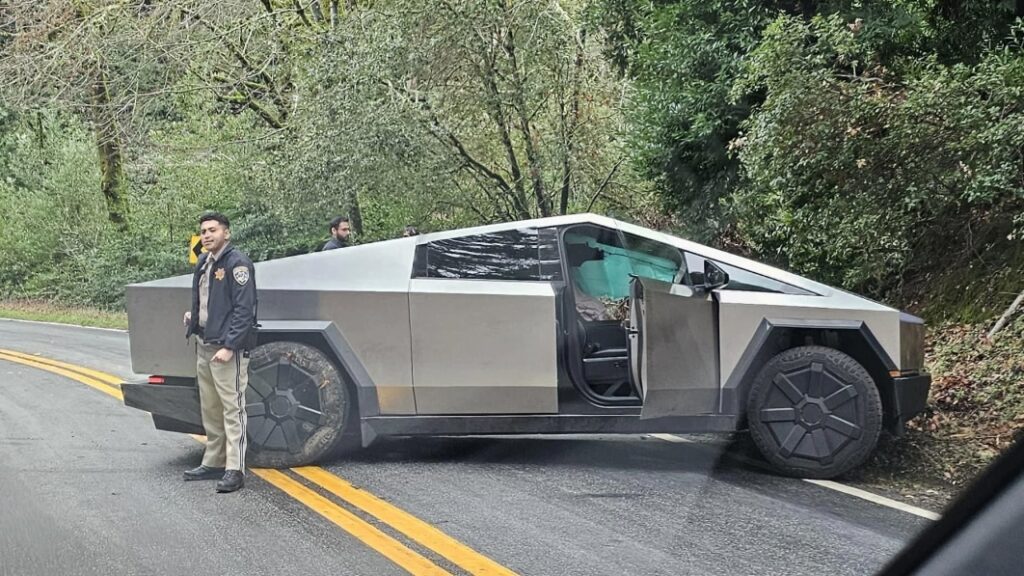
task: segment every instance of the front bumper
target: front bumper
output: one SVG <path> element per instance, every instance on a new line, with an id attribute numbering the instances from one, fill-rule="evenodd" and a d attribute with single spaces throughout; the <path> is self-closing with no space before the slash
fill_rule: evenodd
<path id="1" fill-rule="evenodd" d="M 194 386 L 188 386 L 165 384 L 133 383 L 122 383 L 121 388 L 125 405 L 151 413 L 156 429 L 195 434 L 206 434 L 202 424 L 200 403 L 198 389 Z"/>
<path id="2" fill-rule="evenodd" d="M 925 410 L 931 383 L 931 374 L 924 373 L 893 378 L 890 402 L 886 403 L 890 408 L 888 418 L 891 425 L 890 430 L 897 435 L 902 433 L 905 423 L 912 418 Z"/>

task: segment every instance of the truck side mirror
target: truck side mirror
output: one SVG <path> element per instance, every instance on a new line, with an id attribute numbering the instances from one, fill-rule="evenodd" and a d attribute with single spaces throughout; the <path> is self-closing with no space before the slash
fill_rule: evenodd
<path id="1" fill-rule="evenodd" d="M 727 285 L 729 281 L 729 276 L 724 270 L 709 260 L 705 259 L 704 262 L 703 284 L 704 290 L 709 291 Z"/>

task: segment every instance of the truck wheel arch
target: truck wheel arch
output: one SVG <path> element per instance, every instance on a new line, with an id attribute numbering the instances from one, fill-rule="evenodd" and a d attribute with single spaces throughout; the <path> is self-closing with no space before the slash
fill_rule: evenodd
<path id="1" fill-rule="evenodd" d="M 280 341 L 289 341 L 301 343 L 317 348 L 335 363 L 346 383 L 354 393 L 355 405 L 354 416 L 360 420 L 380 414 L 376 387 L 366 370 L 338 327 L 331 321 L 321 321 L 261 320 L 258 339 L 259 344 Z M 368 435 L 366 426 L 360 426 L 360 440 L 364 446 L 374 439 L 371 431 Z"/>
<path id="2" fill-rule="evenodd" d="M 834 321 L 795 319 L 778 319 L 764 318 L 733 371 L 722 387 L 722 413 L 745 415 L 745 408 L 751 385 L 758 372 L 772 357 L 788 349 L 809 344 L 815 344 L 834 348 L 852 357 L 866 369 L 875 382 L 882 400 L 883 416 L 883 427 L 894 433 L 899 433 L 900 423 L 895 413 L 896 405 L 893 380 L 889 372 L 898 368 L 866 324 L 862 321 Z"/>

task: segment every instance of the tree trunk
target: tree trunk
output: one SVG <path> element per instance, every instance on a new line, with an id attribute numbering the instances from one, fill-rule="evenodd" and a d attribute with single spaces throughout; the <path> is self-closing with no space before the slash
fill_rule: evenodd
<path id="1" fill-rule="evenodd" d="M 563 116 L 562 122 L 563 140 L 562 178 L 559 205 L 559 214 L 564 215 L 568 212 L 568 205 L 571 194 L 572 170 L 571 157 L 573 150 L 573 145 L 565 117 L 564 103 L 560 103 L 560 112 Z"/>
<path id="2" fill-rule="evenodd" d="M 348 193 L 349 214 L 348 215 L 353 231 L 358 235 L 363 234 L 363 221 L 357 191 L 353 188 Z"/>
<path id="3" fill-rule="evenodd" d="M 996 333 L 1000 331 L 1014 314 L 1024 301 L 1024 291 L 1022 291 L 1014 300 L 986 336 L 991 340 L 995 338 Z"/>
<path id="4" fill-rule="evenodd" d="M 36 116 L 37 122 L 35 128 L 36 128 L 37 142 L 40 150 L 44 149 L 46 142 L 43 121 L 43 115 L 41 111 L 37 111 Z M 48 157 L 44 164 L 49 165 Z"/>
<path id="5" fill-rule="evenodd" d="M 585 30 L 580 30 L 577 38 L 576 53 L 571 71 L 567 74 L 569 83 L 571 84 L 569 114 L 567 119 L 564 107 L 564 103 L 560 104 L 562 120 L 563 138 L 563 166 L 562 185 L 559 206 L 559 213 L 565 215 L 568 211 L 568 206 L 572 190 L 572 157 L 574 150 L 574 136 L 579 120 L 580 80 L 584 54 Z"/>
<path id="6" fill-rule="evenodd" d="M 527 158 L 528 169 L 536 203 L 540 217 L 547 217 L 552 215 L 551 203 L 546 193 L 544 183 L 540 157 L 530 121 L 530 114 L 525 102 L 525 80 L 519 66 L 516 54 L 515 44 L 512 29 L 507 29 L 505 37 L 505 50 L 510 63 L 513 87 L 513 106 L 516 111 L 518 127 L 522 135 Z M 502 1 L 503 7 L 508 11 L 509 7 Z"/>
<path id="7" fill-rule="evenodd" d="M 298 0 L 293 0 L 293 5 L 296 12 L 299 16 L 305 26 L 310 26 L 311 24 L 300 1 Z"/>
<path id="8" fill-rule="evenodd" d="M 313 20 L 317 22 L 324 22 L 324 16 L 320 4 L 320 0 L 312 0 L 310 4 L 311 11 L 313 16 Z"/>
<path id="9" fill-rule="evenodd" d="M 110 100 L 105 73 L 102 68 L 98 77 L 93 84 L 93 99 L 92 122 L 96 138 L 100 168 L 101 190 L 105 200 L 109 220 L 119 231 L 127 230 L 127 214 L 126 181 L 124 171 L 124 159 L 117 124 L 110 106 Z"/>
<path id="10" fill-rule="evenodd" d="M 530 219 L 531 215 L 527 206 L 522 174 L 520 166 L 511 137 L 511 130 L 505 117 L 505 113 L 501 103 L 501 96 L 497 83 L 494 65 L 489 56 L 485 56 L 484 66 L 482 72 L 484 81 L 488 92 L 491 115 L 496 125 L 505 152 L 509 170 L 512 177 L 512 200 L 515 211 L 520 219 Z"/>
<path id="11" fill-rule="evenodd" d="M 330 24 L 332 28 L 336 28 L 338 24 L 339 18 L 339 0 L 330 0 L 329 8 L 330 20 Z"/>

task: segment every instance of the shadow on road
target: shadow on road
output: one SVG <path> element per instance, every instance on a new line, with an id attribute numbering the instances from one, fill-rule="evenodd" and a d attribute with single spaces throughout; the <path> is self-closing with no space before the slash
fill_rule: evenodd
<path id="1" fill-rule="evenodd" d="M 365 449 L 330 461 L 324 464 L 343 466 L 346 462 L 367 464 L 376 463 L 422 463 L 462 465 L 471 464 L 495 464 L 601 470 L 670 471 L 708 474 L 723 470 L 735 470 L 745 466 L 729 458 L 743 448 L 737 440 L 712 442 L 672 443 L 652 438 L 624 437 L 585 438 L 581 437 L 532 437 L 470 437 L 390 438 L 382 439 Z"/>

